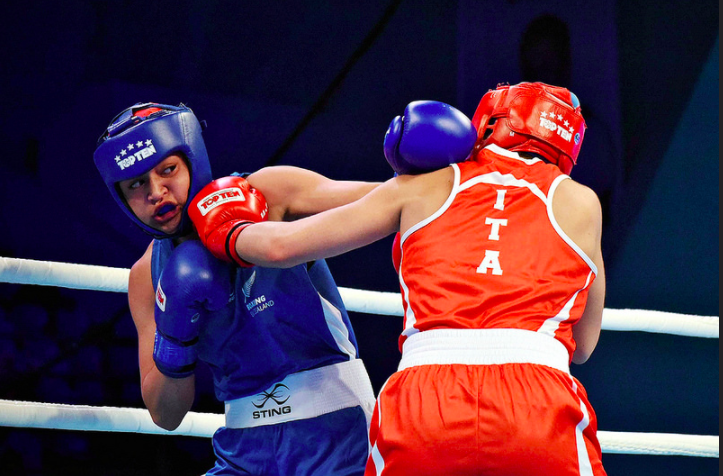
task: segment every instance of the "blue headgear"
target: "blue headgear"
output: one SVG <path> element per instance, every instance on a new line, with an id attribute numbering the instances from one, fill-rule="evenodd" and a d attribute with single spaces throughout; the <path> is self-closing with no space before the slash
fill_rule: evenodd
<path id="1" fill-rule="evenodd" d="M 152 103 L 138 103 L 116 115 L 99 139 L 94 155 L 94 162 L 114 199 L 131 219 L 146 232 L 156 238 L 168 238 L 178 236 L 188 231 L 191 225 L 187 212 L 188 203 L 203 187 L 212 181 L 210 163 L 202 136 L 202 130 L 206 125 L 199 122 L 191 109 L 184 105 L 174 106 Z M 173 235 L 168 235 L 141 222 L 127 204 L 118 186 L 118 182 L 142 175 L 149 171 L 172 153 L 180 153 L 186 157 L 190 172 L 191 181 L 187 202 L 182 212 L 183 216 L 179 232 Z"/>

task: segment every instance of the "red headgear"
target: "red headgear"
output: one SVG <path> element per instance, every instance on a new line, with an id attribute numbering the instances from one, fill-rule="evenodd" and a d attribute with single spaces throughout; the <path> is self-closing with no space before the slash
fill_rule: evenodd
<path id="1" fill-rule="evenodd" d="M 532 83 L 524 82 L 513 86 L 505 85 L 489 91 L 483 96 L 471 121 L 477 130 L 478 139 L 475 145 L 475 154 L 490 143 L 512 151 L 536 153 L 558 166 L 565 174 L 569 174 L 577 159 L 583 139 L 586 126 L 577 97 L 567 89 L 538 82 Z"/>

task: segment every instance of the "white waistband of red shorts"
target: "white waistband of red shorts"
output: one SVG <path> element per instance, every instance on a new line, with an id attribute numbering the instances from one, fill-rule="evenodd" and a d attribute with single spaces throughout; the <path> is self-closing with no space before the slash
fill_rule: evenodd
<path id="1" fill-rule="evenodd" d="M 521 329 L 435 329 L 416 333 L 408 337 L 403 345 L 403 353 L 398 370 L 416 366 L 438 364 L 491 365 L 513 363 L 527 363 L 545 365 L 569 373 L 569 353 L 561 342 L 548 335 Z"/>
<path id="2" fill-rule="evenodd" d="M 283 423 L 290 421 L 312 418 L 346 408 L 361 406 L 369 417 L 374 406 L 375 398 L 369 377 L 361 359 L 352 360 L 289 375 L 282 380 L 272 385 L 265 391 L 258 394 L 225 402 L 226 428 L 246 428 Z"/>

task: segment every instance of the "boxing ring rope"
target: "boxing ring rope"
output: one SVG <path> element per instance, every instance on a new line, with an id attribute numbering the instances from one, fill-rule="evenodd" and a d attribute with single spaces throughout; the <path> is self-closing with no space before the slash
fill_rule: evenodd
<path id="1" fill-rule="evenodd" d="M 164 430 L 154 424 L 146 409 L 86 406 L 0 400 L 0 426 L 31 428 L 179 435 L 185 436 L 210 437 L 224 422 L 224 415 L 189 412 L 177 430 L 171 431 Z M 127 292 L 129 269 L 0 257 L 0 283 L 28 284 L 113 292 Z M 719 435 L 692 435 L 661 433 L 597 431 L 603 453 L 695 456 L 700 457 L 719 457 Z M 645 310 L 605 308 L 603 312 L 602 330 L 638 331 L 707 338 L 719 338 L 719 316 L 698 316 Z M 398 316 L 403 316 L 401 300 L 396 293 L 369 291 L 339 287 L 340 293 L 348 310 L 363 313 Z"/>
<path id="2" fill-rule="evenodd" d="M 32 428 L 113 432 L 126 432 L 203 437 L 211 438 L 215 430 L 224 425 L 224 414 L 189 412 L 177 430 L 171 431 L 164 430 L 154 424 L 147 410 L 134 408 L 99 407 L 0 400 L 0 425 L 5 426 Z M 604 453 L 690 456 L 703 457 L 719 457 L 719 437 L 715 436 L 651 433 L 645 433 L 598 431 L 599 440 Z"/>
<path id="3" fill-rule="evenodd" d="M 30 284 L 62 287 L 77 289 L 127 293 L 129 269 L 23 259 L 0 257 L 0 282 L 20 284 Z M 700 316 L 645 310 L 623 309 L 607 309 L 603 311 L 602 330 L 638 331 L 707 338 L 719 338 L 719 316 Z M 370 291 L 339 287 L 340 294 L 348 310 L 356 312 L 381 315 L 404 316 L 400 297 L 397 293 Z"/>

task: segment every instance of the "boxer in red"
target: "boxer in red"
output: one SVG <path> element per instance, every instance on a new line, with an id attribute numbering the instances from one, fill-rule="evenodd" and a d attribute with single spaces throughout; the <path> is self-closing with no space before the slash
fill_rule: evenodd
<path id="1" fill-rule="evenodd" d="M 385 154 L 398 175 L 357 202 L 292 223 L 261 223 L 248 225 L 238 234 L 227 233 L 226 248 L 243 260 L 265 266 L 290 266 L 310 259 L 334 256 L 399 231 L 398 268 L 405 315 L 400 341 L 402 356 L 398 371 L 389 378 L 378 397 L 370 433 L 371 452 L 365 475 L 604 475 L 595 415 L 582 384 L 570 375 L 569 363 L 585 363 L 598 343 L 606 285 L 601 249 L 601 206 L 594 191 L 568 178 L 584 138 L 585 126 L 577 97 L 566 89 L 539 83 L 523 83 L 488 91 L 469 124 L 474 144 L 449 167 L 441 152 L 461 145 L 468 136 L 443 134 L 430 140 L 430 129 L 448 129 L 449 117 L 417 112 L 415 102 L 391 125 L 385 140 Z M 454 129 L 466 129 L 461 122 Z"/>

